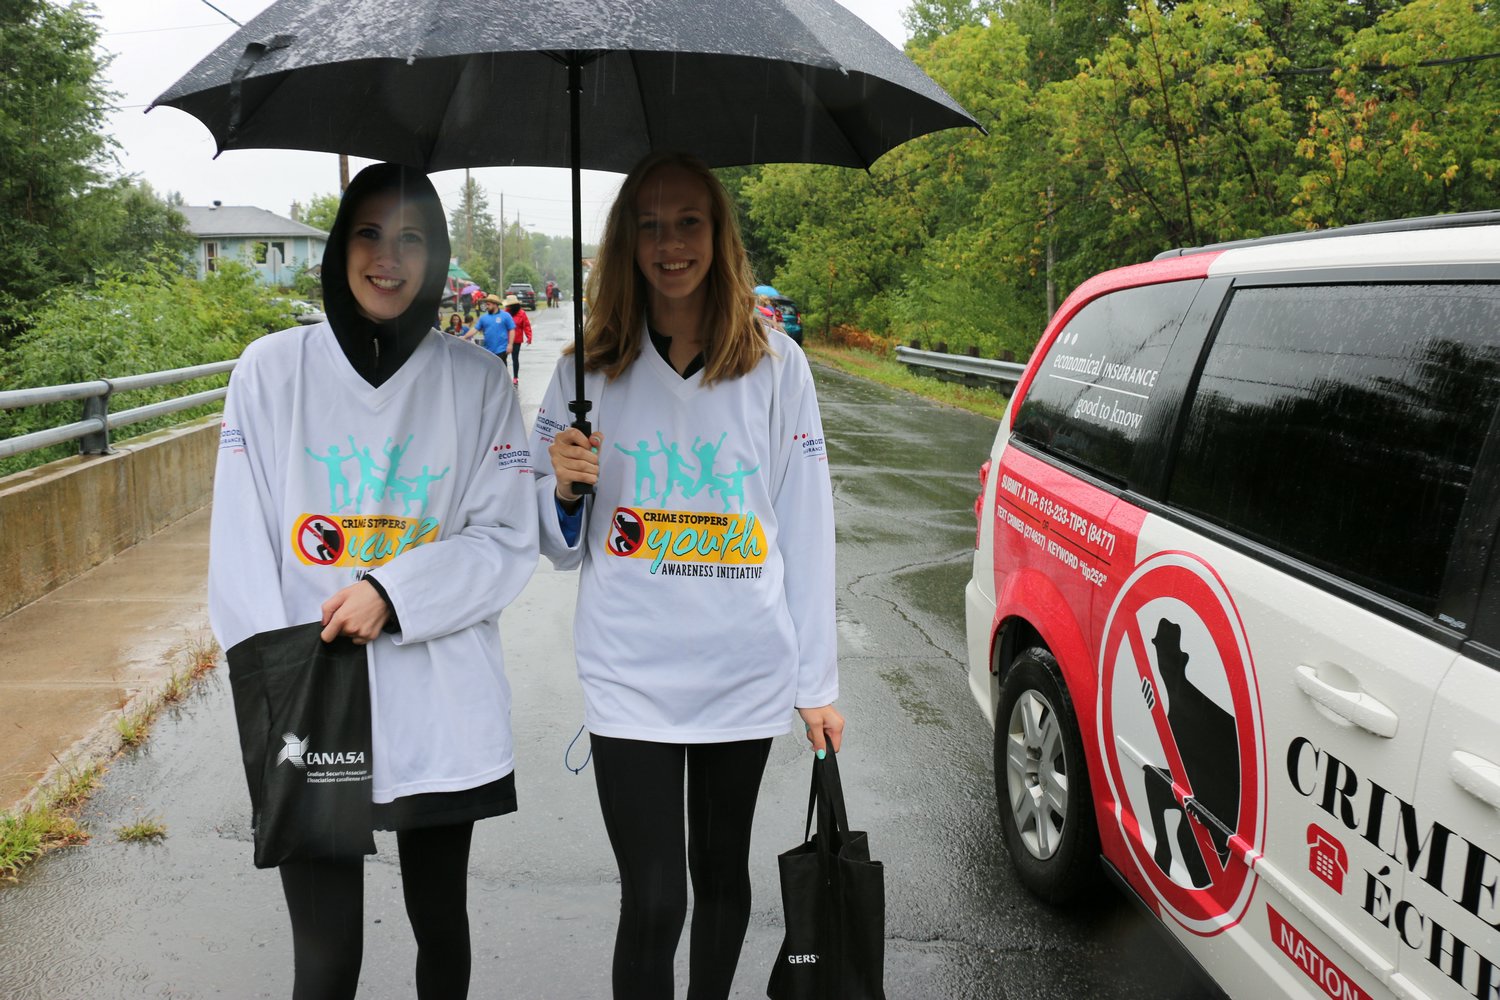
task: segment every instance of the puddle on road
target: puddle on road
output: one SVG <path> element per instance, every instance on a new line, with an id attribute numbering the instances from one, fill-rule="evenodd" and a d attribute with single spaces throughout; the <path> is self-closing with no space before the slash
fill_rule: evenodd
<path id="1" fill-rule="evenodd" d="M 891 689 L 903 710 L 915 725 L 930 726 L 946 730 L 952 727 L 942 711 L 925 697 L 926 685 L 912 676 L 909 668 L 897 666 L 880 671 L 879 675 Z M 931 672 L 929 667 L 922 672 Z"/>

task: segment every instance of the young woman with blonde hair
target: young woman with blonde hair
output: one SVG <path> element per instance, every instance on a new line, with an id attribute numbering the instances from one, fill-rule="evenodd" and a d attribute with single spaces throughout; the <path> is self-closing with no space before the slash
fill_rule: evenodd
<path id="1" fill-rule="evenodd" d="M 582 364 L 597 433 L 590 438 L 563 423 L 574 384 L 575 355 L 561 358 L 533 430 L 542 550 L 560 568 L 581 567 L 574 643 L 603 817 L 621 873 L 622 901 L 612 969 L 615 998 L 672 998 L 673 960 L 685 919 L 689 875 L 694 899 L 688 998 L 706 1000 L 729 996 L 750 910 L 749 841 L 755 805 L 772 738 L 789 731 L 795 708 L 814 751 L 839 747 L 845 722 L 833 704 L 837 694 L 832 497 L 818 407 L 809 366 L 798 346 L 757 319 L 750 273 L 729 195 L 702 162 L 682 154 L 654 154 L 631 170 L 609 215 L 591 283 Z M 584 504 L 572 489 L 577 482 L 593 484 L 595 496 Z"/>

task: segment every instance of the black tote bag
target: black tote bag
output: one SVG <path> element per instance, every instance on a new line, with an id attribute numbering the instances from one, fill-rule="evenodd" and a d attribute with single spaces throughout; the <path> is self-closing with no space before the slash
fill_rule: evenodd
<path id="1" fill-rule="evenodd" d="M 324 644 L 321 623 L 313 622 L 254 635 L 226 652 L 244 770 L 251 798 L 255 867 L 267 869 L 288 861 L 361 857 L 375 852 L 371 812 L 372 762 L 371 715 L 366 649 L 345 636 Z"/>
<path id="2" fill-rule="evenodd" d="M 884 884 L 882 863 L 870 859 L 866 832 L 850 831 L 834 752 L 830 749 L 825 760 L 814 759 L 808 816 L 803 843 L 778 857 L 786 928 L 785 936 L 766 991 L 771 1000 L 883 1000 L 884 930 Z M 809 838 L 815 814 L 818 830 Z"/>

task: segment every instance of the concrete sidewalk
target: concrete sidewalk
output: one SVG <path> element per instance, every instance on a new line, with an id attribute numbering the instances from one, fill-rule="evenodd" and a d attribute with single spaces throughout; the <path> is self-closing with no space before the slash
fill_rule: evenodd
<path id="1" fill-rule="evenodd" d="M 114 721 L 155 696 L 197 643 L 211 641 L 206 600 L 210 508 L 205 506 L 12 614 L 0 618 L 0 814 L 11 810 L 60 766 L 72 766 L 75 759 L 109 757 L 122 746 Z M 561 349 L 572 340 L 571 302 L 561 309 L 531 313 L 536 338 L 522 353 L 525 376 L 518 389 L 523 417 L 530 427 Z"/>
<path id="2" fill-rule="evenodd" d="M 114 720 L 155 695 L 198 643 L 211 641 L 206 609 L 209 508 L 200 509 L 43 597 L 0 620 L 0 814 L 18 805 L 53 771 L 88 759 L 111 756 L 122 745 Z"/>

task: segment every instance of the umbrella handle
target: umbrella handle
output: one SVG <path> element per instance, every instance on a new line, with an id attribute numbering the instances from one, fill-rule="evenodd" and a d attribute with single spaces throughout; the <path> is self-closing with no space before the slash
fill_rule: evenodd
<path id="1" fill-rule="evenodd" d="M 571 409 L 578 415 L 571 426 L 579 430 L 588 438 L 591 434 L 591 424 L 584 416 L 590 408 L 590 401 L 581 398 L 569 404 Z M 591 496 L 595 492 L 593 483 L 575 482 L 569 485 L 572 492 L 577 497 Z"/>
<path id="2" fill-rule="evenodd" d="M 570 140 L 574 291 L 575 399 L 568 405 L 575 417 L 572 426 L 583 433 L 586 439 L 591 435 L 591 425 L 587 418 L 591 403 L 585 396 L 582 302 L 583 298 L 580 176 L 581 170 L 581 128 L 580 121 L 581 67 L 582 57 L 578 51 L 569 51 L 567 60 L 570 107 Z M 570 487 L 577 497 L 594 495 L 593 483 L 572 483 Z"/>

